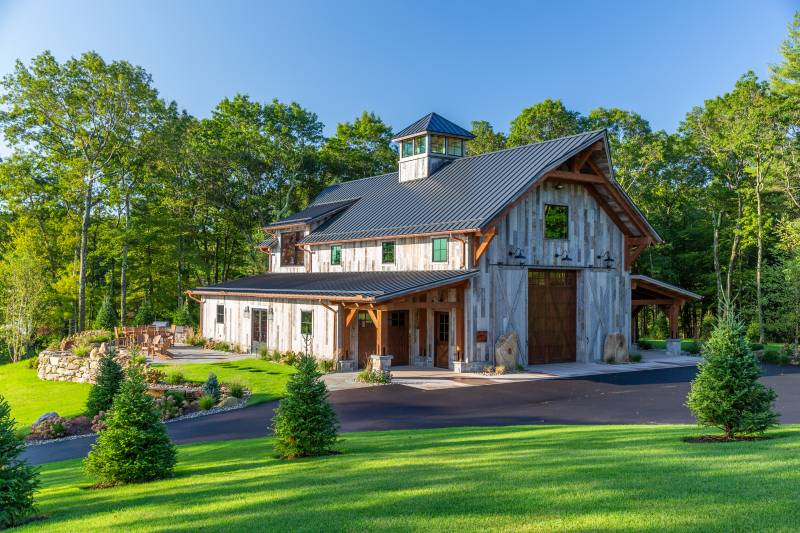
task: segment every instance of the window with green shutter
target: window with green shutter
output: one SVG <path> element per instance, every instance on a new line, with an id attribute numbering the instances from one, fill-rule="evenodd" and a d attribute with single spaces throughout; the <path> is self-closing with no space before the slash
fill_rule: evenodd
<path id="1" fill-rule="evenodd" d="M 436 238 L 432 239 L 432 262 L 448 262 L 448 238 L 444 237 L 442 238 Z"/>
<path id="2" fill-rule="evenodd" d="M 301 311 L 301 335 L 313 335 L 313 311 Z"/>
<path id="3" fill-rule="evenodd" d="M 330 265 L 341 265 L 341 255 L 342 249 L 341 245 L 332 245 L 331 248 L 331 254 Z"/>
<path id="4" fill-rule="evenodd" d="M 386 264 L 390 264 L 395 262 L 395 242 L 382 242 L 382 263 Z"/>

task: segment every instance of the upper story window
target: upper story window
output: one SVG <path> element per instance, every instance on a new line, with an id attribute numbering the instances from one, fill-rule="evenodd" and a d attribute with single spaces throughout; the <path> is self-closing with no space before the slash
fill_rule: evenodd
<path id="1" fill-rule="evenodd" d="M 313 311 L 301 311 L 301 335 L 313 335 Z"/>
<path id="2" fill-rule="evenodd" d="M 463 140 L 455 138 L 447 137 L 447 154 L 454 156 L 459 156 L 459 157 L 463 155 Z"/>
<path id="3" fill-rule="evenodd" d="M 341 245 L 331 245 L 331 250 L 330 265 L 341 265 L 341 257 L 342 249 Z"/>
<path id="4" fill-rule="evenodd" d="M 415 155 L 424 154 L 427 148 L 427 137 L 423 135 L 419 137 L 414 138 L 414 151 Z"/>
<path id="5" fill-rule="evenodd" d="M 432 238 L 432 262 L 448 262 L 448 238 L 444 237 L 439 238 Z"/>
<path id="6" fill-rule="evenodd" d="M 413 155 L 413 139 L 409 139 L 402 141 L 402 157 L 409 157 Z"/>
<path id="7" fill-rule="evenodd" d="M 216 323 L 220 324 L 224 324 L 225 314 L 225 309 L 224 305 L 220 304 L 219 303 L 216 307 Z"/>
<path id="8" fill-rule="evenodd" d="M 395 262 L 395 243 L 391 241 L 389 242 L 382 242 L 382 263 L 386 264 L 390 264 Z"/>
<path id="9" fill-rule="evenodd" d="M 445 137 L 438 135 L 431 135 L 431 153 L 444 154 L 446 153 L 445 146 Z"/>
<path id="10" fill-rule="evenodd" d="M 302 266 L 304 263 L 304 252 L 297 245 L 299 241 L 303 238 L 303 232 L 286 232 L 281 234 L 281 266 Z"/>
<path id="11" fill-rule="evenodd" d="M 568 231 L 569 215 L 568 206 L 545 204 L 544 229 L 544 237 L 548 239 L 568 239 Z"/>

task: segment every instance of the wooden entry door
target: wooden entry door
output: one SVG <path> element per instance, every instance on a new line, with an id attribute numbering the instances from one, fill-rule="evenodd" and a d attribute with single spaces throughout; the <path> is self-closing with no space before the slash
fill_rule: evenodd
<path id="1" fill-rule="evenodd" d="M 560 270 L 529 270 L 528 278 L 528 363 L 535 364 L 571 362 L 576 361 L 576 272 Z"/>
<path id="2" fill-rule="evenodd" d="M 405 310 L 389 311 L 388 321 L 387 342 L 386 353 L 394 356 L 391 363 L 392 366 L 403 365 L 409 364 L 409 311 Z"/>
<path id="3" fill-rule="evenodd" d="M 366 311 L 359 311 L 357 316 L 358 340 L 358 364 L 359 368 L 365 368 L 371 354 L 375 354 L 376 348 L 376 341 L 377 337 L 375 325 Z"/>
<path id="4" fill-rule="evenodd" d="M 261 348 L 268 346 L 268 309 L 251 309 L 251 353 L 258 353 Z"/>
<path id="5" fill-rule="evenodd" d="M 435 311 L 434 314 L 434 366 L 442 368 L 449 368 L 450 327 L 450 316 L 448 312 Z"/>

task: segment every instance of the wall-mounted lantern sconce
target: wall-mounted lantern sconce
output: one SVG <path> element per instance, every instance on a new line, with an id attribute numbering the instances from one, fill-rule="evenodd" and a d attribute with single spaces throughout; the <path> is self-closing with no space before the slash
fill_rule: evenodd
<path id="1" fill-rule="evenodd" d="M 246 306 L 243 312 L 244 318 L 249 318 L 250 316 L 250 310 L 249 306 Z"/>
<path id="2" fill-rule="evenodd" d="M 564 248 L 561 252 L 557 252 L 555 255 L 556 260 L 557 259 L 561 258 L 561 261 L 566 262 L 572 261 L 572 259 L 569 255 L 569 252 L 567 248 Z"/>
<path id="3" fill-rule="evenodd" d="M 521 248 L 511 246 L 509 248 L 508 255 L 514 259 L 519 261 L 522 263 L 527 258 L 523 253 Z"/>
<path id="4" fill-rule="evenodd" d="M 615 261 L 615 259 L 611 257 L 610 252 L 611 251 L 607 251 L 603 254 L 596 256 L 598 260 L 599 259 L 602 260 L 605 264 L 605 268 L 610 269 L 612 268 Z"/>

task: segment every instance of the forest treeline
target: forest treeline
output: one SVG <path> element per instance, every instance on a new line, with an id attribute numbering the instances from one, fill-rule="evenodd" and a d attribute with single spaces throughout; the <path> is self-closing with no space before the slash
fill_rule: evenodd
<path id="1" fill-rule="evenodd" d="M 390 142 L 393 130 L 375 113 L 365 112 L 351 122 L 340 123 L 328 138 L 316 113 L 294 102 L 256 102 L 244 94 L 224 99 L 202 120 L 161 99 L 148 72 L 125 61 L 107 61 L 94 51 L 60 62 L 46 51 L 26 63 L 19 61 L 0 83 L 0 131 L 12 153 L 0 162 L 0 305 L 4 356 L 18 360 L 51 337 L 111 322 L 126 324 L 159 318 L 186 321 L 194 312 L 184 295 L 185 289 L 265 271 L 265 258 L 255 247 L 264 237 L 261 226 L 304 207 L 325 185 L 396 170 L 397 150 Z M 652 129 L 645 117 L 629 110 L 599 107 L 585 115 L 567 108 L 559 99 L 548 99 L 523 109 L 504 134 L 480 119 L 471 123 L 476 138 L 466 145 L 471 155 L 601 128 L 608 129 L 616 177 L 666 242 L 643 253 L 634 270 L 699 292 L 704 301 L 684 307 L 680 324 L 686 337 L 700 336 L 722 302 L 731 302 L 746 321 L 752 340 L 797 342 L 800 326 L 800 14 L 796 15 L 781 49 L 782 59 L 764 80 L 748 71 L 725 93 L 689 110 L 675 133 Z M 657 314 L 641 313 L 643 331 L 657 336 L 666 324 Z"/>

